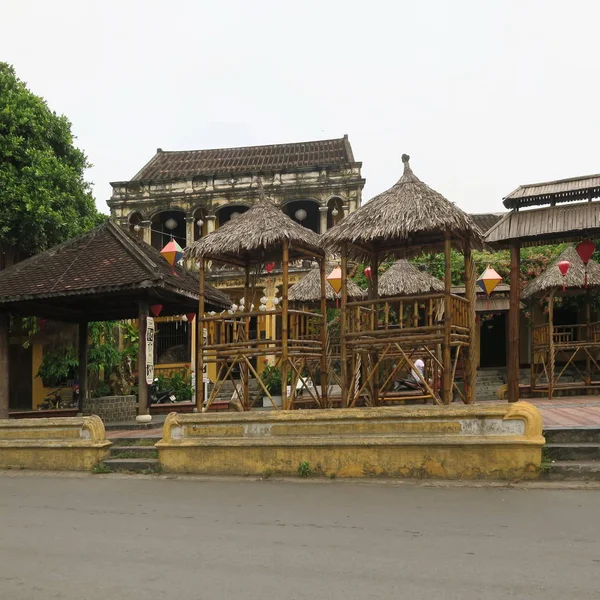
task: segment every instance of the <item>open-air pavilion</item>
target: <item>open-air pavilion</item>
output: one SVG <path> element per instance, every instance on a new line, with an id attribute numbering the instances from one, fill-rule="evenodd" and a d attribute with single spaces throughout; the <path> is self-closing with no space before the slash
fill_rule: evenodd
<path id="1" fill-rule="evenodd" d="M 198 262 L 200 279 L 199 322 L 206 334 L 199 339 L 197 358 L 198 372 L 202 372 L 206 363 L 216 363 L 217 376 L 210 394 L 205 399 L 204 386 L 197 386 L 197 410 L 207 410 L 218 396 L 225 382 L 230 381 L 243 410 L 250 410 L 261 395 L 275 408 L 293 409 L 298 391 L 305 391 L 319 407 L 327 407 L 326 322 L 327 290 L 325 253 L 321 247 L 319 236 L 290 218 L 265 196 L 259 180 L 259 200 L 249 210 L 186 248 L 186 257 Z M 245 273 L 244 303 L 220 314 L 206 314 L 205 274 L 208 261 L 242 267 Z M 319 312 L 290 308 L 288 296 L 289 267 L 291 261 L 307 258 L 319 260 L 320 286 Z M 252 305 L 254 281 L 271 265 L 281 262 L 282 276 L 281 301 L 273 305 L 265 296 L 259 308 Z M 266 361 L 281 374 L 281 405 L 259 375 L 258 360 Z M 259 396 L 250 397 L 250 382 L 252 378 L 259 382 Z"/>
<path id="2" fill-rule="evenodd" d="M 8 418 L 9 408 L 9 327 L 10 315 L 35 317 L 79 324 L 79 375 L 80 403 L 87 395 L 88 322 L 128 319 L 139 319 L 140 341 L 145 340 L 149 306 L 161 305 L 161 315 L 168 316 L 196 312 L 198 304 L 198 277 L 178 266 L 170 266 L 158 250 L 138 240 L 110 221 L 85 234 L 26 260 L 0 272 L 0 413 L 0 418 Z M 145 375 L 146 359 L 146 344 L 142 342 L 139 346 L 138 366 L 139 374 L 139 414 L 148 414 L 148 388 Z M 213 309 L 222 310 L 231 306 L 228 297 L 208 285 L 204 288 L 205 305 Z"/>
<path id="3" fill-rule="evenodd" d="M 543 323 L 532 322 L 531 333 L 532 358 L 531 363 L 531 393 L 545 392 L 551 400 L 557 390 L 580 390 L 586 392 L 600 388 L 600 322 L 592 322 L 591 299 L 591 291 L 600 288 L 600 265 L 593 260 L 585 264 L 574 247 L 568 247 L 551 265 L 524 288 L 522 296 L 532 302 L 532 320 L 541 313 Z M 585 318 L 584 322 L 556 325 L 555 320 L 555 306 L 557 298 L 564 298 L 578 296 L 583 297 Z M 547 316 L 543 310 L 535 310 L 539 302 L 547 303 Z M 560 269 L 561 264 L 566 271 L 564 276 Z"/>
<path id="4" fill-rule="evenodd" d="M 520 363 L 519 340 L 519 322 L 521 289 L 520 274 L 520 252 L 522 247 L 569 242 L 579 242 L 600 237 L 600 202 L 595 200 L 600 197 L 600 175 L 585 176 L 520 186 L 504 198 L 503 203 L 510 211 L 486 233 L 485 242 L 494 249 L 510 249 L 511 261 L 510 288 L 510 302 L 508 332 L 508 400 L 512 402 L 519 400 L 519 373 Z"/>
<path id="5" fill-rule="evenodd" d="M 422 392 L 417 392 L 419 398 L 449 404 L 455 392 L 467 403 L 473 402 L 476 366 L 470 351 L 472 333 L 475 328 L 475 278 L 471 250 L 482 247 L 482 234 L 470 217 L 450 201 L 418 179 L 411 170 L 408 156 L 403 154 L 404 174 L 393 187 L 379 195 L 345 218 L 323 236 L 323 243 L 329 251 L 340 254 L 341 260 L 341 338 L 343 391 L 342 406 L 353 406 L 363 401 L 369 405 L 378 405 L 381 400 L 380 390 L 384 390 L 403 369 L 415 370 L 414 363 L 418 355 L 426 355 L 426 374 L 421 378 Z M 444 291 L 411 296 L 409 301 L 418 307 L 418 315 L 408 311 L 395 312 L 394 308 L 407 300 L 406 295 L 382 299 L 379 295 L 378 272 L 380 263 L 389 258 L 405 258 L 422 253 L 444 251 L 445 261 Z M 372 280 L 368 300 L 349 302 L 347 296 L 348 282 L 346 265 L 349 259 L 370 263 Z M 451 251 L 453 247 L 464 254 L 466 299 L 451 293 Z M 464 363 L 464 387 L 461 391 L 455 380 L 459 361 Z"/>

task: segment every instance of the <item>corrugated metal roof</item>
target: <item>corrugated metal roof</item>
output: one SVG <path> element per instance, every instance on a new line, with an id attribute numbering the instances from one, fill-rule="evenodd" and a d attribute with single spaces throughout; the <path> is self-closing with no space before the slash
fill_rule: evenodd
<path id="1" fill-rule="evenodd" d="M 160 148 L 153 158 L 133 177 L 131 181 L 157 181 L 223 173 L 227 174 L 259 172 L 313 167 L 342 166 L 355 163 L 348 137 L 344 138 L 271 145 L 185 151 L 164 151 Z"/>
<path id="2" fill-rule="evenodd" d="M 493 247 L 498 248 L 506 247 L 510 240 L 521 240 L 523 245 L 538 245 L 542 243 L 556 243 L 578 241 L 587 237 L 600 236 L 600 202 L 585 202 L 573 205 L 560 205 L 521 211 L 511 211 L 486 233 L 485 242 Z"/>
<path id="3" fill-rule="evenodd" d="M 554 202 L 565 202 L 587 200 L 600 197 L 600 174 L 598 174 L 532 184 L 522 185 L 509 194 L 504 199 L 504 206 L 511 209 L 526 206 L 550 204 Z"/>

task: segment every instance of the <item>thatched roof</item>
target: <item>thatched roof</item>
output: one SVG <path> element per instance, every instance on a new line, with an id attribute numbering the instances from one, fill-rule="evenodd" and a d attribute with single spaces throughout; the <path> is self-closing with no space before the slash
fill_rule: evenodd
<path id="1" fill-rule="evenodd" d="M 321 298 L 321 289 L 320 270 L 318 265 L 310 269 L 309 273 L 289 288 L 288 295 L 288 299 L 293 302 L 314 303 L 319 302 Z M 366 294 L 358 285 L 349 279 L 347 285 L 348 295 L 348 299 L 353 300 L 360 300 L 364 298 Z M 336 294 L 331 286 L 327 282 L 326 289 L 326 297 L 328 301 L 333 301 L 340 298 L 340 294 Z M 327 275 L 335 268 L 336 263 L 331 263 L 327 265 Z"/>
<path id="2" fill-rule="evenodd" d="M 274 203 L 265 197 L 259 179 L 259 198 L 256 204 L 236 219 L 228 221 L 217 230 L 195 242 L 185 250 L 185 258 L 198 259 L 202 258 L 235 264 L 257 264 L 281 260 L 283 243 L 287 240 L 290 244 L 290 259 L 307 256 L 298 250 L 304 250 L 314 256 L 324 256 L 319 235 L 301 225 L 289 217 Z"/>
<path id="3" fill-rule="evenodd" d="M 460 248 L 461 238 L 469 240 L 474 248 L 483 248 L 483 234 L 468 214 L 417 178 L 411 170 L 408 155 L 403 155 L 404 174 L 393 187 L 377 196 L 347 216 L 322 236 L 323 244 L 334 252 L 339 252 L 344 244 L 349 244 L 349 255 L 363 261 L 372 250 L 377 250 L 382 259 L 400 249 L 404 249 L 409 252 L 440 251 L 443 247 L 445 232 L 450 231 L 454 245 Z"/>
<path id="4" fill-rule="evenodd" d="M 570 246 L 556 259 L 552 265 L 525 286 L 522 295 L 523 298 L 528 298 L 534 295 L 553 289 L 558 289 L 562 290 L 564 284 L 567 290 L 583 289 L 585 285 L 585 266 L 574 247 Z M 588 287 L 600 287 L 600 264 L 593 260 L 589 260 L 587 267 Z M 566 260 L 571 263 L 565 278 L 561 273 L 557 264 L 562 260 Z"/>
<path id="5" fill-rule="evenodd" d="M 387 297 L 406 296 L 426 293 L 444 290 L 444 283 L 426 272 L 421 271 L 413 265 L 407 260 L 402 259 L 395 262 L 384 273 L 379 276 L 379 297 L 383 298 Z"/>

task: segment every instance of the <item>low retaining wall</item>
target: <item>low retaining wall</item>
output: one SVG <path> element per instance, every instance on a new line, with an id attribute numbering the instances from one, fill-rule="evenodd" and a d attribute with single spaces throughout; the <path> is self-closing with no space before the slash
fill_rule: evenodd
<path id="1" fill-rule="evenodd" d="M 19 468 L 42 470 L 88 470 L 105 458 L 112 443 L 106 440 L 104 424 L 98 416 L 94 415 L 90 417 L 0 420 L 0 469 Z"/>
<path id="2" fill-rule="evenodd" d="M 162 440 L 157 444 L 163 471 L 185 473 L 247 475 L 262 475 L 266 472 L 281 475 L 297 475 L 300 463 L 306 462 L 313 473 L 341 477 L 375 476 L 462 479 L 495 479 L 532 478 L 538 475 L 541 464 L 541 450 L 544 443 L 541 416 L 537 408 L 526 402 L 485 406 L 437 407 L 395 407 L 355 409 L 230 413 L 170 414 L 165 421 Z"/>
<path id="3" fill-rule="evenodd" d="M 132 395 L 126 396 L 113 396 L 94 398 L 86 398 L 83 402 L 83 415 L 97 415 L 104 421 L 108 423 L 136 420 L 137 412 L 137 401 L 136 396 Z"/>

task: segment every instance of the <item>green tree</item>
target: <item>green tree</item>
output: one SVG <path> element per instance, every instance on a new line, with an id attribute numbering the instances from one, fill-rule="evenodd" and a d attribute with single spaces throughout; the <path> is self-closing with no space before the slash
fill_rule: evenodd
<path id="1" fill-rule="evenodd" d="M 16 75 L 13 66 L 0 62 L 0 268 L 11 265 L 17 260 L 34 254 L 86 231 L 102 221 L 102 217 L 96 209 L 90 185 L 84 178 L 84 170 L 90 166 L 84 153 L 75 146 L 70 121 L 64 116 L 58 115 L 50 109 L 44 99 L 32 93 Z"/>

